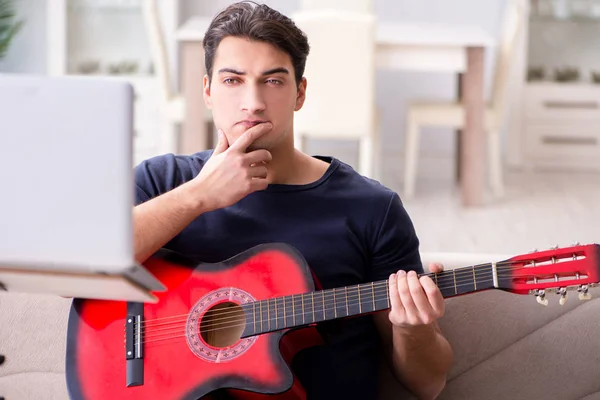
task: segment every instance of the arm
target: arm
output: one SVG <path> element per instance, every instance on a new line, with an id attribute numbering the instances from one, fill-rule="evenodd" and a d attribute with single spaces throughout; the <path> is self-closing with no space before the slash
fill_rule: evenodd
<path id="1" fill-rule="evenodd" d="M 420 399 L 433 399 L 437 397 L 445 386 L 447 374 L 451 367 L 453 360 L 453 352 L 450 345 L 443 335 L 436 321 L 443 313 L 443 299 L 440 294 L 437 298 L 437 287 L 430 278 L 423 278 L 419 280 L 413 271 L 407 275 L 390 277 L 391 286 L 398 287 L 396 301 L 392 301 L 392 312 L 374 314 L 374 321 L 381 334 L 384 345 L 385 353 L 396 378 L 410 391 Z M 433 300 L 435 306 L 427 307 L 429 295 Z M 421 305 L 422 311 L 415 304 Z M 406 302 L 406 307 L 402 306 Z"/>
<path id="2" fill-rule="evenodd" d="M 207 201 L 194 194 L 204 192 L 201 188 L 202 184 L 195 180 L 192 180 L 170 191 L 134 207 L 133 212 L 134 239 L 135 257 L 137 262 L 142 263 L 179 233 L 196 218 L 208 211 Z"/>
<path id="3" fill-rule="evenodd" d="M 133 210 L 134 239 L 135 257 L 137 262 L 142 263 L 177 235 L 195 219 L 204 213 L 231 205 L 253 192 L 267 188 L 267 164 L 271 159 L 271 154 L 266 150 L 257 150 L 246 153 L 247 147 L 260 136 L 271 129 L 271 125 L 260 124 L 248 130 L 230 146 L 223 132 L 219 130 L 219 141 L 211 157 L 195 178 L 161 194 L 157 194 L 155 189 L 157 179 L 152 176 L 146 176 L 143 168 L 137 183 L 136 205 Z M 165 174 L 160 170 L 159 175 Z M 158 185 L 167 187 L 172 185 Z"/>
<path id="4" fill-rule="evenodd" d="M 443 315 L 445 303 L 440 291 L 429 277 L 417 278 L 417 274 L 424 273 L 419 251 L 419 241 L 410 218 L 403 206 L 398 195 L 394 194 L 390 200 L 383 216 L 379 217 L 380 224 L 372 245 L 371 272 L 369 278 L 373 280 L 389 280 L 391 311 L 373 314 L 374 322 L 380 334 L 383 344 L 383 349 L 393 373 L 402 385 L 420 399 L 432 399 L 439 395 L 445 385 L 447 375 L 453 360 L 452 349 L 440 331 L 436 320 Z M 438 272 L 442 267 L 433 265 L 432 272 Z"/>

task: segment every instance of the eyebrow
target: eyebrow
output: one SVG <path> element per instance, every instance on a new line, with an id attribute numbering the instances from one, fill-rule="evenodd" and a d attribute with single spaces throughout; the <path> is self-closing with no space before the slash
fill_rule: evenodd
<path id="1" fill-rule="evenodd" d="M 263 72 L 262 75 L 263 76 L 279 73 L 289 74 L 289 70 L 285 68 L 281 67 L 277 67 Z M 232 73 L 238 75 L 244 75 L 247 73 L 242 71 L 241 71 L 231 68 L 223 68 L 218 71 L 219 75 L 221 73 Z"/>

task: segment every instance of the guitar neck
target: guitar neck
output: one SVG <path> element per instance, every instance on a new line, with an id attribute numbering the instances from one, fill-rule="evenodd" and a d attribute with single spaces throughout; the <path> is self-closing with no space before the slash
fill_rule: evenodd
<path id="1" fill-rule="evenodd" d="M 247 324 L 243 336 L 246 337 L 286 329 L 293 328 L 324 321 L 361 315 L 389 309 L 391 305 L 389 296 L 388 279 L 369 283 L 274 298 L 247 303 L 242 306 L 246 315 Z M 456 296 L 477 291 L 489 289 L 494 287 L 494 279 L 496 275 L 493 264 L 483 264 L 432 274 L 427 274 L 436 284 L 444 298 Z"/>

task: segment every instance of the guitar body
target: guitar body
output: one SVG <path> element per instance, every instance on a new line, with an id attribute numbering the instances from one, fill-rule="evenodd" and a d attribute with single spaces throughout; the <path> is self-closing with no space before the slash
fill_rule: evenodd
<path id="1" fill-rule="evenodd" d="M 303 389 L 294 378 L 289 366 L 295 353 L 304 347 L 319 344 L 315 328 L 283 330 L 242 338 L 245 320 L 239 305 L 274 297 L 308 292 L 314 290 L 312 275 L 302 256 L 293 248 L 280 244 L 269 244 L 255 247 L 221 263 L 195 265 L 172 253 L 160 251 L 143 265 L 168 287 L 164 293 L 155 293 L 159 299 L 156 304 L 98 300 L 74 299 L 69 318 L 67 338 L 66 369 L 68 390 L 73 400 L 114 399 L 173 399 L 192 400 L 210 398 L 217 391 L 223 389 L 234 398 L 255 399 L 269 398 L 286 399 L 306 398 Z M 134 341 L 139 333 L 142 338 L 141 357 L 126 359 L 126 333 L 126 321 L 136 307 L 143 312 L 142 329 L 128 338 Z"/>

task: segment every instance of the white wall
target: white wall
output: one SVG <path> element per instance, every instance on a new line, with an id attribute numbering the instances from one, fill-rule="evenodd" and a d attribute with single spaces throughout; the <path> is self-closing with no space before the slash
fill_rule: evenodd
<path id="1" fill-rule="evenodd" d="M 457 97 L 457 80 L 453 74 L 407 72 L 399 71 L 377 71 L 376 99 L 380 109 L 384 155 L 385 183 L 396 184 L 401 180 L 403 150 L 404 112 L 407 101 L 423 99 L 428 100 L 451 100 Z M 375 12 L 379 20 L 394 22 L 436 22 L 454 24 L 477 24 L 494 36 L 499 37 L 501 28 L 500 21 L 505 0 L 374 0 Z M 448 129 L 423 129 L 423 138 L 422 155 L 419 166 L 422 177 L 450 181 L 455 175 L 455 133 Z M 307 151 L 334 154 L 356 166 L 357 162 L 357 151 L 355 143 L 335 143 L 322 141 L 318 142 L 314 141 L 308 145 Z M 191 15 L 198 14 L 212 16 L 232 2 L 227 0 L 216 0 L 208 2 L 201 2 L 194 0 L 182 0 L 182 20 Z M 299 6 L 300 0 L 266 0 L 265 3 L 285 14 L 292 14 Z M 486 54 L 486 96 L 489 90 L 494 54 Z"/>
<path id="2" fill-rule="evenodd" d="M 402 170 L 403 133 L 404 129 L 404 112 L 407 101 L 423 99 L 432 100 L 450 100 L 456 98 L 456 77 L 451 74 L 389 71 L 378 71 L 377 76 L 377 102 L 380 108 L 383 133 L 383 147 L 385 151 L 385 167 L 384 183 L 398 183 Z M 497 38 L 500 32 L 501 13 L 505 0 L 375 0 L 374 5 L 377 16 L 381 21 L 432 22 L 477 24 Z M 44 38 L 45 18 L 45 0 L 18 0 L 19 12 L 27 18 L 27 23 L 4 62 L 0 63 L 0 71 L 41 72 L 45 71 L 46 47 Z M 450 129 L 425 129 L 423 136 L 422 156 L 420 165 L 422 177 L 449 180 L 454 176 L 455 136 Z M 192 14 L 213 15 L 233 1 L 229 0 L 200 1 L 196 0 L 160 0 L 165 1 L 180 1 L 181 7 L 179 18 L 180 24 Z M 322 153 L 330 153 L 356 165 L 356 145 L 351 143 L 311 142 L 307 150 Z M 264 0 L 266 4 L 286 14 L 294 12 L 299 7 L 299 0 Z M 488 92 L 494 58 L 493 54 L 486 54 L 486 94 Z"/>

